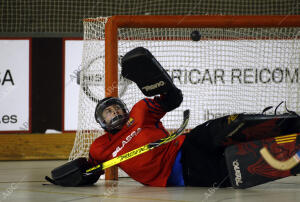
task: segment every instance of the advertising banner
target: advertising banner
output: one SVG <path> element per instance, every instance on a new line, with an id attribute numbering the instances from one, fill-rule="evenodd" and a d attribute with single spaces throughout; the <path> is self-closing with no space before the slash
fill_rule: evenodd
<path id="1" fill-rule="evenodd" d="M 30 132 L 31 128 L 30 103 L 30 72 L 31 66 L 30 62 L 31 52 L 31 39 L 0 39 L 0 109 L 0 133 L 15 132 Z"/>

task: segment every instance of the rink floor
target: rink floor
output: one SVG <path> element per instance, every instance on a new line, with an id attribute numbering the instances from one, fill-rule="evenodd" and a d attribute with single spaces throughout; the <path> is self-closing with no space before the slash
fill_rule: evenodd
<path id="1" fill-rule="evenodd" d="M 293 202 L 300 201 L 300 176 L 288 178 L 244 190 L 238 190 L 231 188 L 220 189 L 216 188 L 182 187 L 170 187 L 166 188 L 154 187 L 146 187 L 136 182 L 129 178 L 122 178 L 118 181 L 109 181 L 99 180 L 94 186 L 88 187 L 63 187 L 51 185 L 44 180 L 44 176 L 49 174 L 52 169 L 64 163 L 66 161 L 0 161 L 0 202 L 10 201 L 13 202 L 104 202 L 113 202 L 117 201 L 128 202 L 148 202 L 152 201 L 179 202 L 189 202 L 210 201 L 223 202 L 228 201 L 241 202 L 245 201 L 250 202 L 275 202 L 279 201 L 286 202 Z"/>

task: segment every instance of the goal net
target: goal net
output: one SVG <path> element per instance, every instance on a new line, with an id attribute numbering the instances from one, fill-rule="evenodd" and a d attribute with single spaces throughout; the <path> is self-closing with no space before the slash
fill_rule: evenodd
<path id="1" fill-rule="evenodd" d="M 129 109 L 144 96 L 133 82 L 121 78 L 119 60 L 126 53 L 136 47 L 144 47 L 148 49 L 168 72 L 176 86 L 182 90 L 184 99 L 180 107 L 169 113 L 162 119 L 164 126 L 170 130 L 179 127 L 184 109 L 191 109 L 191 116 L 188 128 L 192 128 L 210 119 L 233 113 L 260 113 L 268 106 L 276 106 L 283 101 L 289 110 L 300 112 L 300 27 L 300 18 L 296 16 L 233 16 L 116 16 L 111 18 L 104 18 L 86 19 L 84 23 L 84 48 L 82 60 L 83 64 L 80 76 L 81 87 L 80 92 L 78 127 L 76 138 L 70 159 L 88 155 L 89 146 L 95 138 L 104 133 L 94 119 L 94 110 L 98 100 L 110 95 L 118 95 L 127 105 Z M 196 30 L 200 35 L 200 40 L 192 40 L 191 33 Z M 278 114 L 286 111 L 284 104 L 276 110 Z M 275 112 L 271 109 L 270 114 Z"/>

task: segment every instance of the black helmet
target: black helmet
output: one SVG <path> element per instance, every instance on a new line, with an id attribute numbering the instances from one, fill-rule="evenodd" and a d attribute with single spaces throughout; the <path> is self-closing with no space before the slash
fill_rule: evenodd
<path id="1" fill-rule="evenodd" d="M 110 133 L 114 134 L 118 132 L 123 125 L 127 122 L 129 115 L 129 113 L 125 103 L 120 99 L 115 97 L 108 97 L 99 101 L 96 107 L 95 112 L 95 117 L 96 121 L 100 124 L 103 129 Z M 115 104 L 120 106 L 124 113 L 124 115 L 118 115 L 113 118 L 109 123 L 106 123 L 104 117 L 103 118 L 103 113 L 104 109 L 112 105 L 116 105 Z"/>

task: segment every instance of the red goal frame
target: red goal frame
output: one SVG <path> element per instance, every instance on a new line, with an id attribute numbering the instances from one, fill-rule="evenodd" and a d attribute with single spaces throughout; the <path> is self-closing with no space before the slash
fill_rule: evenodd
<path id="1" fill-rule="evenodd" d="M 185 16 L 181 15 L 171 16 L 164 16 L 158 15 L 154 16 L 150 15 L 144 16 L 131 16 L 129 15 L 125 16 L 115 16 L 109 17 L 105 25 L 105 97 L 111 96 L 118 97 L 118 88 L 110 88 L 110 86 L 116 86 L 118 79 L 118 28 L 190 28 L 242 28 L 285 27 L 300 27 L 300 15 L 272 16 L 213 16 L 189 15 Z M 116 167 L 106 169 L 105 175 L 105 179 L 110 180 L 118 180 L 118 171 Z M 86 22 L 95 22 L 101 19 L 85 19 Z"/>

